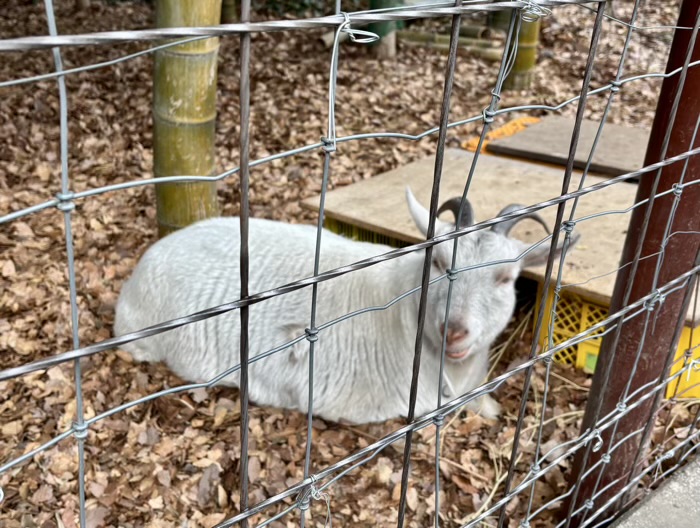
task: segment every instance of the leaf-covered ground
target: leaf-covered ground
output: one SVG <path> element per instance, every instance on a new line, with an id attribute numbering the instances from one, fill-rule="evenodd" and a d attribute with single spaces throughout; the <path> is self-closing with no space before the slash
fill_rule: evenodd
<path id="1" fill-rule="evenodd" d="M 113 415 L 90 428 L 86 445 L 88 526 L 210 526 L 238 511 L 239 427 L 240 410 L 237 391 L 219 388 L 164 397 Z M 71 187 L 73 191 L 152 177 L 151 90 L 152 57 L 144 56 L 112 66 L 68 77 Z M 52 208 L 4 225 L 0 231 L 0 365 L 10 367 L 72 349 L 63 217 Z M 326 131 L 329 52 L 319 40 L 320 32 L 294 32 L 253 36 L 251 80 L 253 159 L 318 141 Z M 121 285 L 143 252 L 156 239 L 153 189 L 146 186 L 80 200 L 73 215 L 81 345 L 110 338 L 114 307 Z M 396 60 L 377 61 L 362 46 L 346 44 L 341 51 L 336 115 L 339 135 L 382 131 L 418 134 L 438 123 L 446 56 L 434 50 L 400 46 Z M 60 188 L 58 92 L 55 80 L 0 88 L 0 215 L 53 198 Z M 495 395 L 506 407 L 503 420 L 489 421 L 464 411 L 445 423 L 441 450 L 441 517 L 447 526 L 458 526 L 499 499 L 510 454 L 523 379 L 515 376 Z M 77 447 L 72 437 L 0 476 L 5 498 L 0 505 L 0 524 L 7 527 L 77 527 Z M 31 450 L 67 429 L 74 419 L 75 395 L 72 366 L 66 364 L 0 384 L 0 464 Z M 543 22 L 541 59 L 532 91 L 502 94 L 501 107 L 533 103 L 556 104 L 578 94 L 593 21 L 592 12 L 576 6 L 557 9 Z M 299 413 L 253 407 L 250 426 L 250 502 L 255 503 L 297 482 L 302 475 L 307 417 Z M 331 517 L 338 525 L 391 526 L 397 513 L 402 446 L 391 447 L 329 489 Z M 126 353 L 111 350 L 82 361 L 86 417 L 182 382 L 162 366 L 134 364 Z M 315 216 L 301 209 L 298 202 L 320 190 L 321 157 L 311 152 L 260 166 L 251 172 L 252 216 L 311 223 Z M 343 143 L 333 158 L 331 187 L 343 186 L 433 153 L 435 136 L 419 141 L 377 140 Z M 556 365 L 551 379 L 543 441 L 548 449 L 577 435 L 590 381 L 584 374 Z M 219 59 L 217 162 L 221 170 L 238 165 L 238 39 L 224 38 Z M 152 27 L 154 14 L 146 3 L 92 1 L 91 8 L 76 12 L 71 1 L 57 2 L 57 20 L 60 33 Z M 353 427 L 315 420 L 312 469 L 324 468 L 400 426 L 401 422 Z M 452 105 L 452 120 L 477 115 L 488 104 L 496 73 L 496 65 L 460 52 Z M 408 501 L 410 527 L 434 522 L 434 432 L 427 428 L 416 436 Z M 650 126 L 660 82 L 644 80 L 622 89 L 610 115 L 610 122 Z M 671 31 L 641 31 L 632 40 L 625 76 L 663 70 Z M 43 6 L 29 1 L 7 0 L 0 15 L 0 37 L 47 34 Z M 495 373 L 522 360 L 529 353 L 531 315 L 526 307 L 518 312 L 502 341 Z M 614 78 L 626 27 L 606 21 L 593 77 L 594 88 Z M 0 62 L 0 82 L 53 71 L 51 52 L 3 53 Z M 532 460 L 544 382 L 542 369 L 536 370 L 515 482 L 524 477 Z M 64 62 L 68 68 L 115 58 L 146 48 L 141 44 L 63 49 Z M 566 490 L 567 460 L 534 486 L 534 510 Z M 645 4 L 639 25 L 674 24 L 676 1 Z M 664 424 L 681 435 L 688 416 L 688 404 L 663 412 L 655 440 L 664 439 Z M 237 214 L 239 198 L 235 177 L 219 185 L 223 214 Z M 516 526 L 527 508 L 527 494 L 509 503 L 509 526 Z M 450 130 L 448 144 L 455 146 L 479 132 L 476 124 Z M 606 96 L 591 98 L 586 116 L 599 118 Z M 312 509 L 315 526 L 325 522 L 326 503 L 315 501 Z M 616 0 L 616 16 L 628 19 L 632 2 Z M 550 527 L 554 513 L 544 510 L 531 525 Z M 297 513 L 272 526 L 296 525 Z M 499 125 L 522 113 L 496 119 Z M 574 105 L 561 111 L 573 115 Z"/>

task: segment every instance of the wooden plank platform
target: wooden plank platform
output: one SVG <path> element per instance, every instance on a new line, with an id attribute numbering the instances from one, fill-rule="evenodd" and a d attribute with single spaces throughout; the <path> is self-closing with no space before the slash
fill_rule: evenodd
<path id="1" fill-rule="evenodd" d="M 413 224 L 405 202 L 405 187 L 409 186 L 422 204 L 428 207 L 435 158 L 429 157 L 363 181 L 328 192 L 326 199 L 326 217 L 382 235 L 410 243 L 425 240 Z M 495 217 L 502 208 L 511 203 L 531 205 L 559 196 L 564 169 L 489 155 L 481 154 L 468 198 L 475 208 L 476 222 Z M 576 229 L 582 239 L 567 256 L 563 278 L 568 290 L 592 302 L 609 306 L 630 213 L 621 213 L 602 216 L 578 223 Z M 613 210 L 621 211 L 633 204 L 637 185 L 630 183 L 621 183 L 581 197 L 577 209 L 576 218 Z M 440 194 L 441 202 L 450 197 L 461 195 L 474 153 L 459 149 L 446 149 Z M 546 235 L 543 229 L 534 222 L 526 221 L 516 227 L 511 234 L 529 242 L 538 241 Z M 544 266 L 524 271 L 524 276 L 542 282 L 544 275 Z M 553 227 L 557 208 L 552 205 L 539 213 Z M 318 196 L 302 201 L 302 207 L 318 211 Z M 588 175 L 586 187 L 608 179 L 604 177 Z M 575 190 L 579 186 L 580 174 L 574 174 L 570 189 Z M 567 203 L 566 218 L 572 206 Z"/>
<path id="2" fill-rule="evenodd" d="M 509 137 L 492 141 L 486 146 L 489 152 L 527 159 L 565 165 L 567 160 L 574 123 L 574 118 L 551 115 L 546 117 L 539 123 L 530 126 L 525 130 Z M 615 176 L 635 171 L 643 166 L 650 130 L 606 123 L 602 135 L 591 164 L 591 172 Z M 597 121 L 583 120 L 580 139 L 575 159 L 575 167 L 583 170 L 599 125 Z"/>

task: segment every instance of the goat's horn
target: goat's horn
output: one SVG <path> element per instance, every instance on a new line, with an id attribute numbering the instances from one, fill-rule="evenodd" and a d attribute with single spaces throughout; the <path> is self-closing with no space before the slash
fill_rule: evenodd
<path id="1" fill-rule="evenodd" d="M 459 208 L 460 210 L 461 197 L 454 197 L 444 202 L 438 210 L 437 214 L 439 215 L 445 211 L 449 211 L 452 212 L 455 218 L 458 230 L 467 227 L 468 227 L 474 224 L 474 218 L 473 209 L 469 201 L 465 200 L 464 206 L 461 217 L 458 220 Z"/>
<path id="2" fill-rule="evenodd" d="M 517 223 L 525 219 L 530 219 L 534 220 L 543 226 L 549 236 L 550 233 L 551 235 L 549 227 L 545 220 L 541 216 L 534 212 L 517 217 L 513 219 L 501 222 L 491 227 L 492 231 L 508 236 L 509 233 Z M 525 206 L 520 204 L 510 204 L 504 208 L 498 213 L 497 218 L 518 210 L 525 208 Z"/>

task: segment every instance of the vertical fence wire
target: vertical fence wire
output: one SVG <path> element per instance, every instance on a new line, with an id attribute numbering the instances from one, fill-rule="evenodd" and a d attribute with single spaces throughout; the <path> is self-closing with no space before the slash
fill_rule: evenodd
<path id="1" fill-rule="evenodd" d="M 666 386 L 666 380 L 672 364 L 683 329 L 685 325 L 685 315 L 689 309 L 691 299 L 697 283 L 697 273 L 689 279 L 684 295 L 680 311 L 681 315 L 678 319 L 666 358 L 666 362 L 657 382 L 655 386 Z M 656 423 L 656 418 L 661 400 L 665 391 L 657 392 L 650 409 L 649 417 L 641 434 L 641 438 L 632 464 L 623 489 L 627 489 L 634 480 L 636 476 L 636 469 L 642 456 L 643 451 Z M 601 468 L 594 492 L 594 497 L 607 465 L 608 464 L 604 464 Z M 619 493 L 620 502 L 626 503 L 626 498 L 631 490 L 626 493 Z M 700 265 L 700 249 L 695 260 L 695 266 Z M 668 456 L 668 453 L 664 453 L 663 457 Z M 643 470 L 638 473 L 644 473 Z"/>
<path id="2" fill-rule="evenodd" d="M 561 195 L 568 193 L 573 170 L 575 157 L 582 123 L 597 49 L 603 21 L 606 2 L 602 2 L 598 4 L 580 95 L 562 186 Z M 558 207 L 551 242 L 549 256 L 547 261 L 543 284 L 530 353 L 530 359 L 537 356 L 537 339 L 542 329 L 554 260 L 566 203 L 561 203 Z M 530 366 L 525 373 L 525 380 L 521 394 L 521 401 L 510 458 L 508 472 L 504 487 L 504 496 L 510 492 L 515 473 L 520 438 L 527 409 L 527 403 L 534 366 Z M 504 503 L 499 512 L 498 528 L 502 527 L 506 520 L 506 503 Z"/>
<path id="3" fill-rule="evenodd" d="M 240 204 L 240 264 L 241 300 L 249 296 L 249 163 L 250 139 L 250 71 L 251 37 L 249 33 L 245 33 L 240 36 Z M 240 511 L 245 512 L 248 507 L 248 461 L 249 409 L 249 306 L 243 306 L 240 312 L 241 331 L 240 336 L 240 382 L 241 416 L 240 430 L 241 442 L 240 473 Z M 241 22 L 249 22 L 251 13 L 250 0 L 241 0 Z M 243 528 L 247 528 L 249 520 L 245 519 L 240 523 Z"/>
<path id="4" fill-rule="evenodd" d="M 657 312 L 653 303 L 644 315 L 644 325 L 641 338 L 637 347 L 636 356 L 623 392 L 622 403 L 626 404 L 635 374 L 644 349 L 645 339 L 651 321 L 652 313 Z M 651 291 L 656 290 L 663 263 L 665 248 L 675 217 L 676 209 L 681 198 L 681 194 L 675 194 L 673 206 L 666 223 L 665 230 L 659 253 L 656 260 L 656 264 L 652 281 Z M 666 156 L 671 134 L 684 86 L 686 76 L 682 74 L 677 90 L 666 135 L 662 149 L 662 159 Z M 694 49 L 700 23 L 700 15 L 696 21 L 695 28 L 691 37 L 684 67 L 684 72 L 686 73 Z M 593 490 L 593 496 L 597 492 L 608 465 L 604 464 L 600 469 Z M 672 342 L 676 342 L 682 329 L 687 309 L 687 304 L 685 310 L 681 310 L 680 326 L 677 330 L 677 335 Z M 688 166 L 686 163 L 680 177 L 679 185 L 683 184 Z M 620 421 L 616 421 L 611 434 L 611 440 L 615 437 Z M 651 215 L 654 194 L 652 194 L 648 208 L 649 215 Z M 590 510 L 586 509 L 583 513 L 583 523 Z M 658 182 L 662 173 L 658 172 L 656 182 Z M 695 135 L 694 133 L 690 146 L 692 148 Z M 640 245 L 644 237 L 642 234 L 639 240 Z M 673 355 L 674 351 L 672 347 L 669 354 Z M 640 442 L 640 449 L 644 443 Z M 697 134 L 697 124 L 695 130 Z"/>
<path id="5" fill-rule="evenodd" d="M 609 94 L 578 185 L 578 190 L 584 188 L 591 165 L 616 95 L 619 90 L 619 83 L 624 71 L 625 64 L 639 11 L 641 0 L 635 0 L 627 29 L 625 39 L 612 88 Z M 547 333 L 547 345 L 548 349 L 554 348 L 554 337 L 558 303 L 560 301 L 564 264 L 571 242 L 573 231 L 575 227 L 575 216 L 580 197 L 576 197 L 572 202 L 569 218 L 565 225 L 565 237 L 558 266 L 558 272 L 549 317 Z M 544 390 L 540 412 L 532 471 L 538 471 L 540 467 L 540 453 L 547 406 L 547 400 L 552 363 L 552 358 L 548 357 L 544 360 L 546 368 Z M 529 526 L 535 491 L 535 483 L 533 482 L 529 494 L 527 512 L 522 526 Z M 539 334 L 534 334 L 534 339 L 539 342 Z"/>
<path id="6" fill-rule="evenodd" d="M 245 527 L 254 511 L 248 507 L 248 432 L 249 303 L 249 266 L 248 243 L 249 213 L 250 32 L 241 33 L 241 77 L 240 81 L 241 123 L 240 183 L 241 195 L 240 231 L 241 325 L 240 368 L 241 412 L 240 513 L 236 518 Z M 552 327 L 561 289 L 563 268 L 575 225 L 573 216 L 580 196 L 576 194 L 568 223 L 562 221 L 567 200 L 560 201 L 557 213 L 530 359 L 533 360 L 525 370 L 525 380 L 503 499 L 492 511 L 500 509 L 498 527 L 503 526 L 506 507 L 514 494 L 529 490 L 527 511 L 520 526 L 527 526 L 536 513 L 532 513 L 535 483 L 541 475 L 540 460 L 551 370 L 551 354 L 543 358 L 546 368 L 544 392 L 541 404 L 533 466 L 523 482 L 513 489 L 513 482 L 520 437 L 524 423 L 526 404 L 535 362 L 537 338 L 541 330 L 560 230 L 565 232 L 554 289 L 554 296 L 549 325 L 549 348 L 553 349 Z M 77 291 L 71 213 L 74 207 L 68 172 L 68 99 L 60 47 L 53 49 L 60 103 L 61 191 L 57 196 L 57 208 L 63 212 L 69 276 L 73 349 L 79 350 Z M 416 429 L 415 414 L 423 329 L 426 322 L 427 296 L 433 245 L 425 247 L 408 417 L 404 448 L 399 509 L 397 526 L 404 526 L 410 466 L 412 434 Z M 304 463 L 304 491 L 317 493 L 348 472 L 373 459 L 390 441 L 383 444 L 319 488 L 315 488 L 316 477 L 311 474 L 314 367 L 315 344 L 319 330 L 316 325 L 319 280 L 312 282 L 310 326 L 305 332 L 309 345 L 309 370 L 307 436 Z M 427 240 L 434 239 L 440 185 L 458 43 L 460 15 L 454 13 L 438 134 Z M 336 147 L 334 106 L 340 32 L 350 27 L 347 15 L 346 22 L 337 28 L 329 84 L 329 134 L 322 142 L 324 162 L 314 261 L 314 279 L 319 278 L 322 230 L 331 156 Z M 498 108 L 502 83 L 514 61 L 520 19 L 517 15 L 523 7 L 512 8 L 512 17 L 496 84 L 489 106 L 483 113 L 480 141 L 470 168 L 457 219 L 461 217 L 482 145 Z M 561 197 L 568 193 L 578 139 L 606 3 L 600 2 L 598 8 L 562 188 Z M 74 362 L 76 393 L 76 422 L 71 430 L 78 444 L 80 524 L 86 526 L 85 481 L 85 442 L 88 426 L 98 418 L 85 421 L 79 354 Z M 433 420 L 435 427 L 435 528 L 440 526 L 440 434 L 443 417 L 442 406 L 442 389 L 447 329 L 452 291 L 450 279 L 445 310 L 436 414 Z M 614 98 L 621 85 L 621 78 L 640 4 L 639 0 L 634 5 L 620 62 L 578 189 L 582 190 Z M 583 526 L 593 524 L 615 500 L 622 500 L 644 476 L 661 467 L 662 457 L 636 475 L 630 473 L 622 490 L 590 517 L 584 511 Z M 680 202 L 689 156 L 686 162 L 658 255 L 653 286 L 656 290 L 667 242 L 673 234 L 672 228 L 675 211 Z M 50 36 L 57 36 L 52 0 L 45 0 Z M 659 168 L 646 212 L 643 233 L 648 225 L 661 172 Z M 305 509 L 298 502 L 263 523 L 268 525 L 296 507 L 301 510 L 300 523 L 305 526 Z M 598 489 L 607 465 L 598 463 L 593 469 L 599 468 L 593 499 L 607 490 L 611 485 Z M 668 143 L 678 105 L 676 99 L 661 158 L 666 159 Z M 676 96 L 680 97 L 690 62 L 690 50 L 684 64 Z M 688 439 L 693 440 L 700 418 L 700 405 L 689 427 Z M 250 0 L 242 0 L 241 22 L 250 20 Z M 644 428 L 629 435 L 649 435 L 656 406 L 652 405 L 652 415 Z M 642 309 L 629 317 L 645 316 L 645 328 L 652 323 L 651 311 Z M 659 379 L 651 397 L 658 401 L 666 379 Z M 691 347 L 683 359 L 683 369 L 692 368 L 692 332 Z M 687 440 L 678 463 L 693 451 L 692 442 Z M 456 273 L 456 256 L 459 238 L 455 236 L 451 272 Z M 689 304 L 692 280 L 697 279 L 697 271 L 688 281 L 684 302 Z M 612 439 L 622 418 L 621 414 L 611 418 Z M 593 443 L 589 438 L 574 449 L 584 448 L 587 457 Z M 631 381 L 626 386 L 623 401 L 632 398 L 640 389 L 630 395 Z M 698 32 L 699 18 L 694 27 L 690 47 L 691 51 Z M 614 328 L 616 340 L 627 311 Z M 641 241 L 633 265 L 635 269 L 640 260 Z M 573 489 L 574 497 L 579 491 L 581 474 Z M 639 343 L 634 372 L 644 343 Z M 642 454 L 640 446 L 633 468 L 638 464 Z M 611 444 L 607 447 L 609 456 L 618 447 Z M 487 512 L 467 525 L 472 526 L 486 516 Z M 684 325 L 681 318 L 676 329 L 680 333 Z M 698 130 L 697 126 L 690 146 L 692 150 Z M 673 346 L 669 353 L 668 362 L 673 361 Z M 340 0 L 336 0 L 336 13 L 340 12 Z M 601 409 L 597 408 L 596 423 Z"/>
<path id="7" fill-rule="evenodd" d="M 662 145 L 660 159 L 665 159 L 667 154 L 672 132 L 681 98 L 698 31 L 700 16 L 696 19 L 677 87 Z M 634 277 L 639 265 L 644 242 L 650 221 L 656 195 L 661 176 L 662 169 L 658 169 L 655 174 L 633 259 L 630 265 L 630 272 L 629 277 Z M 572 520 L 584 471 L 581 471 L 574 486 L 573 497 L 570 503 L 565 527 L 568 528 Z M 643 337 L 629 375 L 629 381 L 624 392 L 626 397 L 643 349 Z M 631 296 L 634 280 L 629 279 L 624 290 L 622 305 L 628 305 Z M 620 322 L 616 327 L 612 336 L 612 349 L 616 347 L 621 335 L 623 326 Z M 585 468 L 591 453 L 592 443 L 585 448 L 581 467 Z M 604 374 L 603 386 L 606 386 L 612 372 L 612 362 L 608 362 Z M 602 407 L 603 399 L 599 399 L 593 414 L 594 419 L 593 424 L 597 423 Z M 602 465 L 594 486 L 594 494 L 600 484 L 606 465 Z M 654 287 L 655 287 L 661 262 L 658 258 L 654 278 Z M 651 311 L 647 311 L 644 326 L 645 335 Z M 615 421 L 612 439 L 620 421 Z M 584 522 L 589 509 L 586 508 L 581 522 Z M 622 404 L 627 404 L 623 399 Z"/>
<path id="8" fill-rule="evenodd" d="M 692 326 L 690 332 L 689 348 L 684 355 L 684 368 L 688 369 L 689 376 L 693 367 L 691 366 L 694 349 L 693 345 L 694 341 L 693 339 L 695 330 L 695 326 Z M 688 434 L 688 437 L 692 437 L 696 429 L 700 424 L 700 400 L 696 404 L 696 411 L 691 421 Z M 693 304 L 693 321 L 697 321 L 698 311 L 698 299 L 700 295 L 700 281 L 696 275 L 694 303 Z M 691 448 L 690 442 L 679 457 L 679 461 L 684 459 L 689 455 Z M 674 392 L 674 397 L 675 397 L 678 385 L 676 383 L 676 389 Z"/>
<path id="9" fill-rule="evenodd" d="M 457 14 L 452 19 L 449 50 L 447 62 L 438 136 L 435 159 L 434 173 L 429 210 L 429 219 L 426 235 L 426 240 L 432 239 L 435 234 L 440 185 L 449 117 L 451 92 L 453 85 L 461 19 L 461 15 Z M 414 357 L 407 418 L 408 423 L 413 421 L 415 412 L 423 341 L 423 333 L 427 311 L 427 301 L 432 263 L 433 246 L 429 246 L 425 251 L 422 274 Z M 410 469 L 410 459 L 413 435 L 413 430 L 409 430 L 406 435 L 404 448 L 400 498 L 397 522 L 397 527 L 402 528 L 404 524 Z M 461 6 L 462 0 L 455 0 L 455 7 Z"/>
<path id="10" fill-rule="evenodd" d="M 658 258 L 654 281 L 659 280 L 656 271 L 660 272 L 661 264 L 665 256 L 666 246 L 672 235 L 672 226 L 675 219 L 677 210 L 681 200 L 683 185 L 689 165 L 689 160 L 684 165 L 676 189 L 679 191 L 674 193 L 672 208 L 666 226 Z M 685 323 L 685 315 L 688 311 L 690 297 L 688 297 L 680 311 L 679 324 L 670 345 L 665 365 L 657 384 L 663 384 L 669 373 L 675 357 L 677 348 Z M 633 478 L 635 469 L 639 463 L 644 448 L 653 428 L 661 400 L 661 393 L 658 393 L 656 398 L 650 409 L 650 414 L 633 462 L 631 467 L 632 471 L 629 476 L 627 483 Z M 700 118 L 699 116 L 690 142 L 690 147 L 694 147 L 700 126 Z M 687 370 L 691 354 L 685 353 L 681 370 Z M 671 396 L 671 400 L 676 399 L 680 383 L 676 383 Z M 692 294 L 693 287 L 690 282 L 686 292 L 686 296 Z M 693 313 L 694 321 L 697 305 L 697 299 L 695 299 Z M 692 345 L 693 329 L 691 325 L 690 347 Z M 695 265 L 698 265 L 697 257 Z"/>
<path id="11" fill-rule="evenodd" d="M 518 30 L 521 22 L 518 9 L 511 9 L 511 18 L 497 77 L 490 104 L 488 108 L 484 110 L 484 119 L 479 141 L 468 174 L 455 222 L 456 229 L 458 229 L 459 221 L 463 214 L 466 206 L 468 194 L 482 147 L 501 98 L 502 85 L 510 69 L 514 63 L 517 51 Z M 440 353 L 440 363 L 438 380 L 437 403 L 438 410 L 442 405 L 445 359 L 451 302 L 453 293 L 453 281 L 449 280 L 443 325 L 444 329 Z M 443 417 L 438 417 L 435 421 L 435 515 L 434 523 L 435 528 L 439 528 L 441 473 L 440 466 L 441 452 L 441 444 L 440 437 L 443 421 Z M 448 277 L 454 277 L 454 271 L 457 265 L 456 261 L 459 241 L 456 237 L 453 244 L 453 254 Z"/>
<path id="12" fill-rule="evenodd" d="M 627 29 L 625 39 L 614 80 L 605 105 L 585 166 L 583 170 L 578 188 L 579 190 L 583 188 L 587 179 L 593 160 L 594 155 L 601 140 L 603 131 L 616 96 L 620 89 L 620 82 L 622 78 L 632 38 L 634 34 L 637 20 L 642 0 L 635 0 L 629 22 L 626 26 Z M 569 222 L 573 222 L 579 201 L 578 197 L 572 201 L 571 210 L 569 216 Z M 612 9 L 612 3 L 607 5 Z"/>
<path id="13" fill-rule="evenodd" d="M 72 343 L 74 349 L 80 347 L 75 261 L 71 214 L 75 207 L 70 189 L 70 181 L 68 161 L 69 155 L 68 98 L 65 75 L 59 75 L 57 79 L 59 95 L 60 145 L 61 173 L 61 190 L 57 197 L 59 201 L 58 209 L 63 212 L 68 275 L 69 281 L 69 294 Z M 85 442 L 87 438 L 87 427 L 84 420 L 84 409 L 81 362 L 79 358 L 74 361 L 74 377 L 76 397 L 76 408 L 75 412 L 76 420 L 73 427 L 78 449 L 78 485 L 79 519 L 82 526 L 86 526 L 85 463 Z M 57 36 L 58 32 L 55 17 L 55 12 L 52 0 L 44 0 L 44 4 L 50 36 Z M 56 73 L 62 74 L 64 69 L 60 47 L 54 47 L 52 51 Z"/>

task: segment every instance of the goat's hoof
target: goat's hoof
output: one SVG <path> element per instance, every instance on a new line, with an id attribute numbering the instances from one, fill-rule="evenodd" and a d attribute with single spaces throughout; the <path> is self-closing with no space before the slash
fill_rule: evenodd
<path id="1" fill-rule="evenodd" d="M 501 405 L 489 395 L 485 395 L 476 401 L 474 406 L 473 411 L 477 413 L 484 418 L 489 419 L 497 419 L 502 412 Z"/>

